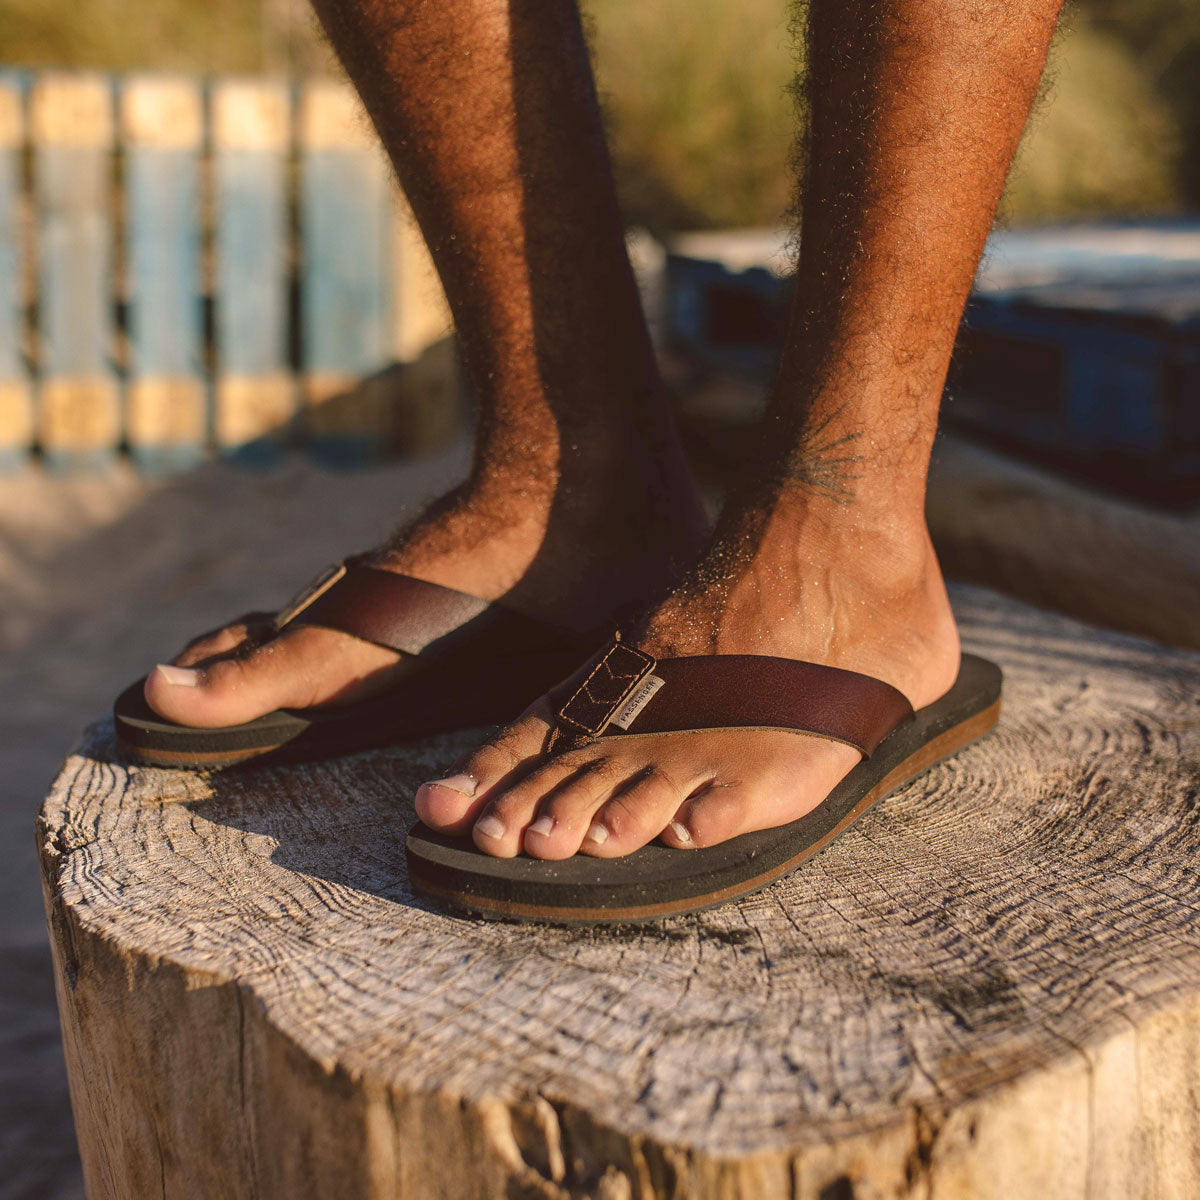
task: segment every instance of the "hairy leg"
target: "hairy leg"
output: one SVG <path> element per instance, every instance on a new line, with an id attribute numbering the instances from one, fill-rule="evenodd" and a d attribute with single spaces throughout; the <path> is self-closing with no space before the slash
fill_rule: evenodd
<path id="1" fill-rule="evenodd" d="M 317 12 L 368 108 L 427 241 L 446 291 L 481 416 L 472 477 L 379 551 L 379 564 L 489 599 L 500 598 L 535 616 L 586 629 L 652 597 L 699 548 L 707 532 L 669 415 L 630 270 L 578 11 L 563 0 L 443 0 L 314 0 Z M 157 711 L 189 725 L 239 722 L 274 708 L 356 698 L 386 685 L 395 654 L 327 630 L 297 629 L 254 651 L 236 625 L 189 647 L 172 671 L 152 673 L 146 695 Z"/>
<path id="2" fill-rule="evenodd" d="M 773 654 L 859 670 L 895 685 L 919 708 L 939 698 L 954 681 L 959 661 L 957 633 L 923 518 L 925 480 L 940 396 L 956 330 L 1007 171 L 1034 99 L 1060 0 L 813 0 L 808 10 L 808 123 L 797 287 L 778 378 L 763 425 L 761 451 L 724 512 L 711 548 L 685 580 L 628 637 L 658 657 L 719 653 Z M 493 854 L 561 858 L 579 850 L 606 857 L 626 853 L 658 835 L 677 847 L 704 845 L 794 819 L 813 808 L 859 759 L 856 751 L 838 743 L 776 731 L 736 731 L 615 739 L 542 760 L 551 713 L 542 703 L 461 765 L 456 791 L 436 783 L 420 789 L 417 806 L 425 821 L 450 831 L 472 828 L 477 846 Z"/>

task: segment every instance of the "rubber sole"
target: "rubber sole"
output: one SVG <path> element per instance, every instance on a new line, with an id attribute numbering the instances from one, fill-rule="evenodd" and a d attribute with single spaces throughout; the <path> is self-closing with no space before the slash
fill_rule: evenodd
<path id="1" fill-rule="evenodd" d="M 473 916 L 571 925 L 648 921 L 700 911 L 758 891 L 794 870 L 833 841 L 886 796 L 987 733 L 999 720 L 1002 675 L 995 663 L 964 654 L 957 682 L 942 699 L 924 708 L 880 744 L 871 758 L 857 765 L 816 809 L 786 826 L 747 834 L 712 847 L 683 852 L 655 842 L 619 859 L 602 859 L 581 855 L 556 863 L 524 857 L 498 859 L 479 852 L 469 837 L 448 838 L 419 824 L 409 833 L 405 849 L 413 892 Z"/>

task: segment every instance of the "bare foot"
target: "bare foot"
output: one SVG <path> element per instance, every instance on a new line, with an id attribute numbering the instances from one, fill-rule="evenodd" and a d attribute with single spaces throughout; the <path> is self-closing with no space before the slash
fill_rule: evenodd
<path id="1" fill-rule="evenodd" d="M 513 471 L 495 470 L 486 481 L 465 486 L 445 497 L 374 555 L 371 564 L 512 606 L 526 614 L 584 633 L 644 604 L 695 556 L 706 535 L 706 523 L 682 457 L 669 450 L 641 463 L 634 452 L 611 464 L 611 487 L 599 467 L 591 462 L 579 487 L 560 475 L 539 479 L 527 463 Z M 279 708 L 350 702 L 383 691 L 403 668 L 401 654 L 333 630 L 299 626 L 261 643 L 245 624 L 235 623 L 194 641 L 168 665 L 156 668 L 146 680 L 145 699 L 160 715 L 189 726 L 212 727 L 240 723 Z"/>
<path id="2" fill-rule="evenodd" d="M 547 758 L 542 753 L 554 718 L 545 698 L 463 761 L 447 781 L 422 785 L 415 802 L 423 822 L 447 833 L 471 832 L 478 848 L 492 855 L 562 859 L 579 852 L 606 858 L 627 854 L 657 837 L 677 848 L 705 847 L 743 833 L 788 823 L 816 807 L 859 760 L 859 752 L 841 743 L 784 731 L 740 730 L 611 738 Z M 953 684 L 959 665 L 959 641 L 938 565 L 923 525 L 900 533 L 890 521 L 878 526 L 837 514 L 829 521 L 812 511 L 803 517 L 773 520 L 751 532 L 726 534 L 684 584 L 664 601 L 626 639 L 659 658 L 706 654 L 765 654 L 833 665 L 875 676 L 897 687 L 917 709 L 941 697 Z"/>

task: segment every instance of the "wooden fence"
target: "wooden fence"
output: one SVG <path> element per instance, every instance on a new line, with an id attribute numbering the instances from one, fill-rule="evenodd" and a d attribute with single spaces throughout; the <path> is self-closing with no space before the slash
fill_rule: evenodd
<path id="1" fill-rule="evenodd" d="M 450 421 L 457 390 L 448 339 L 451 325 L 423 244 L 403 205 L 378 142 L 352 90 L 337 81 L 0 72 L 0 463 L 12 470 L 37 452 L 54 469 L 104 466 L 126 451 L 143 470 L 181 470 L 213 452 L 261 462 L 297 439 L 324 458 L 347 462 L 374 456 L 393 442 L 397 423 L 412 426 L 411 406 L 444 410 L 433 423 Z"/>

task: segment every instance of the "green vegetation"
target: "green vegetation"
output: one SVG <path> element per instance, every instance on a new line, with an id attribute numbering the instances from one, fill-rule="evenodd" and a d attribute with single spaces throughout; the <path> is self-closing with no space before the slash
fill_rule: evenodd
<path id="1" fill-rule="evenodd" d="M 1098 26 L 1122 42 L 1136 57 L 1140 74 L 1168 106 L 1180 139 L 1178 177 L 1183 199 L 1193 208 L 1200 208 L 1200 5 L 1194 0 L 1088 0 L 1088 7 Z"/>
<path id="2" fill-rule="evenodd" d="M 1053 51 L 1042 100 L 1032 117 L 1011 175 L 1002 211 L 1013 219 L 1133 213 L 1162 213 L 1178 208 L 1183 197 L 1179 169 L 1180 130 L 1168 104 L 1155 93 L 1132 50 L 1111 34 L 1082 21 L 1061 37 Z"/>
<path id="3" fill-rule="evenodd" d="M 0 0 L 0 43 L 5 61 L 22 66 L 80 67 L 176 71 L 249 73 L 264 71 L 328 69 L 329 58 L 305 0 Z"/>
<path id="4" fill-rule="evenodd" d="M 583 0 L 625 208 L 630 219 L 657 229 L 779 224 L 790 206 L 794 117 L 790 88 L 797 70 L 787 0 Z M 1195 0 L 1080 0 L 1068 27 L 1057 38 L 1044 97 L 1026 135 L 1002 210 L 1012 219 L 1171 211 L 1200 206 L 1200 7 Z M 228 72 L 333 70 L 303 0 L 0 0 L 0 42 L 9 61 L 26 65 L 83 66 Z"/>
<path id="5" fill-rule="evenodd" d="M 661 0 L 635 8 L 625 0 L 589 0 L 598 80 L 605 100 L 626 210 L 634 220 L 661 227 L 771 225 L 781 221 L 790 199 L 787 165 L 794 123 L 790 86 L 797 68 L 788 29 L 787 0 Z M 1044 94 L 1028 130 L 1001 210 L 1009 220 L 1162 212 L 1200 204 L 1200 7 L 1192 0 L 1090 0 L 1097 16 L 1077 10 L 1056 39 Z M 1182 155 L 1191 116 L 1196 115 L 1195 156 Z M 1164 10 L 1164 25 L 1146 15 L 1150 8 Z M 1179 63 L 1192 63 L 1186 80 Z M 1189 178 L 1184 163 L 1196 163 Z M 1166 9 L 1179 10 L 1167 22 Z"/>
<path id="6" fill-rule="evenodd" d="M 794 40 L 789 35 L 786 5 L 777 0 L 655 0 L 637 5 L 625 0 L 586 0 L 597 80 L 608 121 L 623 203 L 629 220 L 658 229 L 778 224 L 791 203 L 793 186 L 789 166 L 796 121 L 789 86 L 796 72 Z"/>

